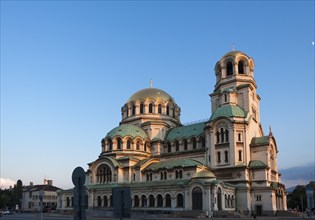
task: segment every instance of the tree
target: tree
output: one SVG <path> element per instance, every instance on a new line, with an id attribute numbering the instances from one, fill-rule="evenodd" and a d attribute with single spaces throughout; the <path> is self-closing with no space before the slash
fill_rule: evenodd
<path id="1" fill-rule="evenodd" d="M 306 193 L 305 186 L 299 185 L 292 191 L 292 193 L 287 194 L 288 208 L 292 208 L 292 209 L 296 208 L 300 210 L 301 211 L 305 211 L 301 209 L 303 208 L 304 210 L 306 208 Z"/>
<path id="2" fill-rule="evenodd" d="M 5 210 L 6 207 L 9 202 L 10 198 L 8 191 L 9 190 L 6 190 L 0 189 L 0 210 L 3 209 L 1 210 Z"/>
<path id="3" fill-rule="evenodd" d="M 13 206 L 15 209 L 15 205 L 19 205 L 17 206 L 21 207 L 22 191 L 23 185 L 21 180 L 18 180 L 16 185 L 14 186 L 13 193 L 12 203 L 11 206 Z"/>

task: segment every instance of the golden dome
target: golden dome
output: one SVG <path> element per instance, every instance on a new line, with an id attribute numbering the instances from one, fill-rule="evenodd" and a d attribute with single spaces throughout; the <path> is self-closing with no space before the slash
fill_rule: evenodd
<path id="1" fill-rule="evenodd" d="M 130 102 L 140 100 L 152 99 L 156 101 L 160 99 L 164 101 L 164 102 L 169 101 L 173 101 L 171 102 L 175 103 L 174 99 L 167 93 L 164 91 L 160 89 L 156 88 L 147 88 L 138 91 L 131 96 L 127 101 L 127 103 Z"/>

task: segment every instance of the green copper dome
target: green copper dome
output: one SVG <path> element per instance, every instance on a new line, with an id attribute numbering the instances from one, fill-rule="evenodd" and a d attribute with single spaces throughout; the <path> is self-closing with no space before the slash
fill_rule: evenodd
<path id="1" fill-rule="evenodd" d="M 132 138 L 139 137 L 145 139 L 149 138 L 148 133 L 147 135 L 146 131 L 139 127 L 134 125 L 124 124 L 113 129 L 109 132 L 107 134 L 105 138 L 105 139 L 111 137 L 109 138 L 113 138 L 117 136 L 123 137 L 127 136 L 131 136 Z"/>
<path id="2" fill-rule="evenodd" d="M 212 115 L 210 119 L 210 121 L 214 120 L 221 117 L 239 117 L 246 118 L 247 114 L 248 113 L 239 107 L 240 106 L 234 105 L 223 105 L 221 106 L 215 110 L 215 111 Z"/>
<path id="3" fill-rule="evenodd" d="M 145 100 L 150 98 L 155 100 L 155 101 L 159 99 L 163 100 L 164 102 L 167 101 L 171 100 L 174 104 L 175 103 L 174 99 L 167 93 L 164 91 L 160 89 L 154 88 L 147 88 L 138 91 L 131 96 L 127 101 L 128 102 L 140 100 Z"/>

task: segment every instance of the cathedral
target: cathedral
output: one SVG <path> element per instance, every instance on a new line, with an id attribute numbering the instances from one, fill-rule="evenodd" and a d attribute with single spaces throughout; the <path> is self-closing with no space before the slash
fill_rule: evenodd
<path id="1" fill-rule="evenodd" d="M 277 165 L 277 156 L 278 152 L 276 140 L 270 128 L 269 133 L 264 133 L 260 119 L 260 97 L 256 92 L 257 86 L 254 76 L 254 60 L 243 52 L 237 51 L 231 51 L 223 56 L 215 65 L 214 70 L 216 81 L 213 91 L 210 95 L 211 103 L 211 112 L 208 120 L 184 126 L 180 121 L 181 109 L 170 94 L 160 89 L 151 87 L 143 89 L 132 94 L 121 109 L 121 120 L 118 126 L 109 131 L 101 141 L 101 151 L 96 160 L 88 164 L 86 172 L 86 204 L 87 212 L 92 210 L 108 216 L 113 207 L 112 188 L 118 186 L 129 187 L 131 195 L 131 213 L 150 213 L 173 214 L 177 216 L 189 216 L 189 213 L 202 213 L 208 216 L 223 213 L 233 213 L 263 215 L 275 215 L 277 211 L 286 210 L 286 197 L 285 186 L 281 183 Z M 71 210 L 73 205 L 73 190 L 59 191 L 59 199 L 58 206 L 60 211 Z"/>

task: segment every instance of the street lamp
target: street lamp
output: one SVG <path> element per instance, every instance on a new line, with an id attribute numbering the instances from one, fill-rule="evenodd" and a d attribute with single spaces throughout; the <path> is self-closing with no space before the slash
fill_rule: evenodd
<path id="1" fill-rule="evenodd" d="M 312 187 L 311 186 L 307 186 L 306 189 L 307 206 L 307 207 L 309 210 L 313 210 L 311 209 L 314 208 L 313 195 L 314 191 Z"/>
<path id="2" fill-rule="evenodd" d="M 40 204 L 41 216 L 41 220 L 43 219 L 43 204 L 44 192 L 42 189 L 39 194 Z"/>

